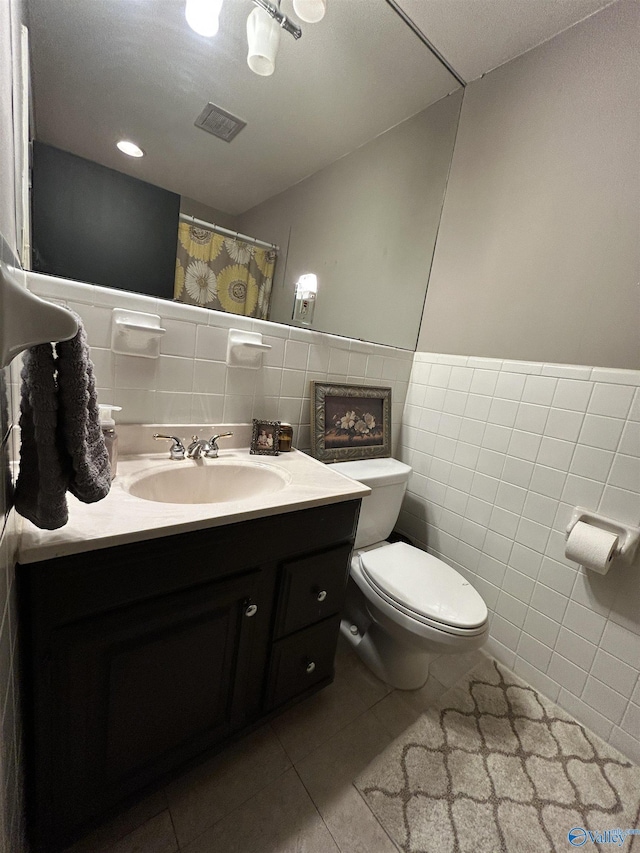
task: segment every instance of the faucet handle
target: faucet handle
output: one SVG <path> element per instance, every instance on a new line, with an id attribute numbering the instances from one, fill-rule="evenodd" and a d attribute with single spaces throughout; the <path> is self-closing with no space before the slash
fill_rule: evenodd
<path id="1" fill-rule="evenodd" d="M 232 431 L 227 433 L 213 435 L 209 441 L 210 446 L 205 455 L 209 458 L 217 458 L 219 450 L 217 443 L 218 439 L 225 437 L 228 437 L 233 435 Z"/>
<path id="2" fill-rule="evenodd" d="M 185 448 L 180 438 L 173 436 L 161 434 L 153 434 L 153 440 L 171 440 L 173 443 L 170 449 L 170 459 L 181 460 L 185 458 Z"/>

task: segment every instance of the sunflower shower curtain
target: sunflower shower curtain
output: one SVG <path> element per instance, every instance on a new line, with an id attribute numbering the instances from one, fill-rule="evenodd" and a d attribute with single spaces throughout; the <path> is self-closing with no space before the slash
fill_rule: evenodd
<path id="1" fill-rule="evenodd" d="M 261 319 L 268 319 L 270 298 L 276 259 L 276 250 L 258 247 L 235 238 L 229 237 L 185 223 L 179 223 L 174 299 L 190 304 Z"/>

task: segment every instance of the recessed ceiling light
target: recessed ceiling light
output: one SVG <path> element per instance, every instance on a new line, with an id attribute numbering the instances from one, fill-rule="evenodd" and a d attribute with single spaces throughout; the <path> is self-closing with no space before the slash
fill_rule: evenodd
<path id="1" fill-rule="evenodd" d="M 144 156 L 144 151 L 138 146 L 134 142 L 123 140 L 117 141 L 117 148 L 122 152 L 130 156 L 139 158 Z"/>

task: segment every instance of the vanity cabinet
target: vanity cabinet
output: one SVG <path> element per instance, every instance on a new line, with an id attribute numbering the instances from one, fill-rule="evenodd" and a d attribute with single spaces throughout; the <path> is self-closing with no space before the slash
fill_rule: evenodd
<path id="1" fill-rule="evenodd" d="M 351 501 L 144 541 L 18 566 L 27 740 L 28 821 L 33 850 L 51 852 L 62 848 L 114 810 L 262 720 L 330 683 L 360 501 Z"/>

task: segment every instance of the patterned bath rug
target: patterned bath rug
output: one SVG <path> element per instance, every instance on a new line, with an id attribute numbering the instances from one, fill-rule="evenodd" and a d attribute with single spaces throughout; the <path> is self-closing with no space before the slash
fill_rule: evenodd
<path id="1" fill-rule="evenodd" d="M 355 783 L 375 815 L 402 851 L 409 853 L 551 853 L 575 849 L 640 851 L 640 769 L 500 664 L 489 660 L 480 664 L 372 762 Z"/>

